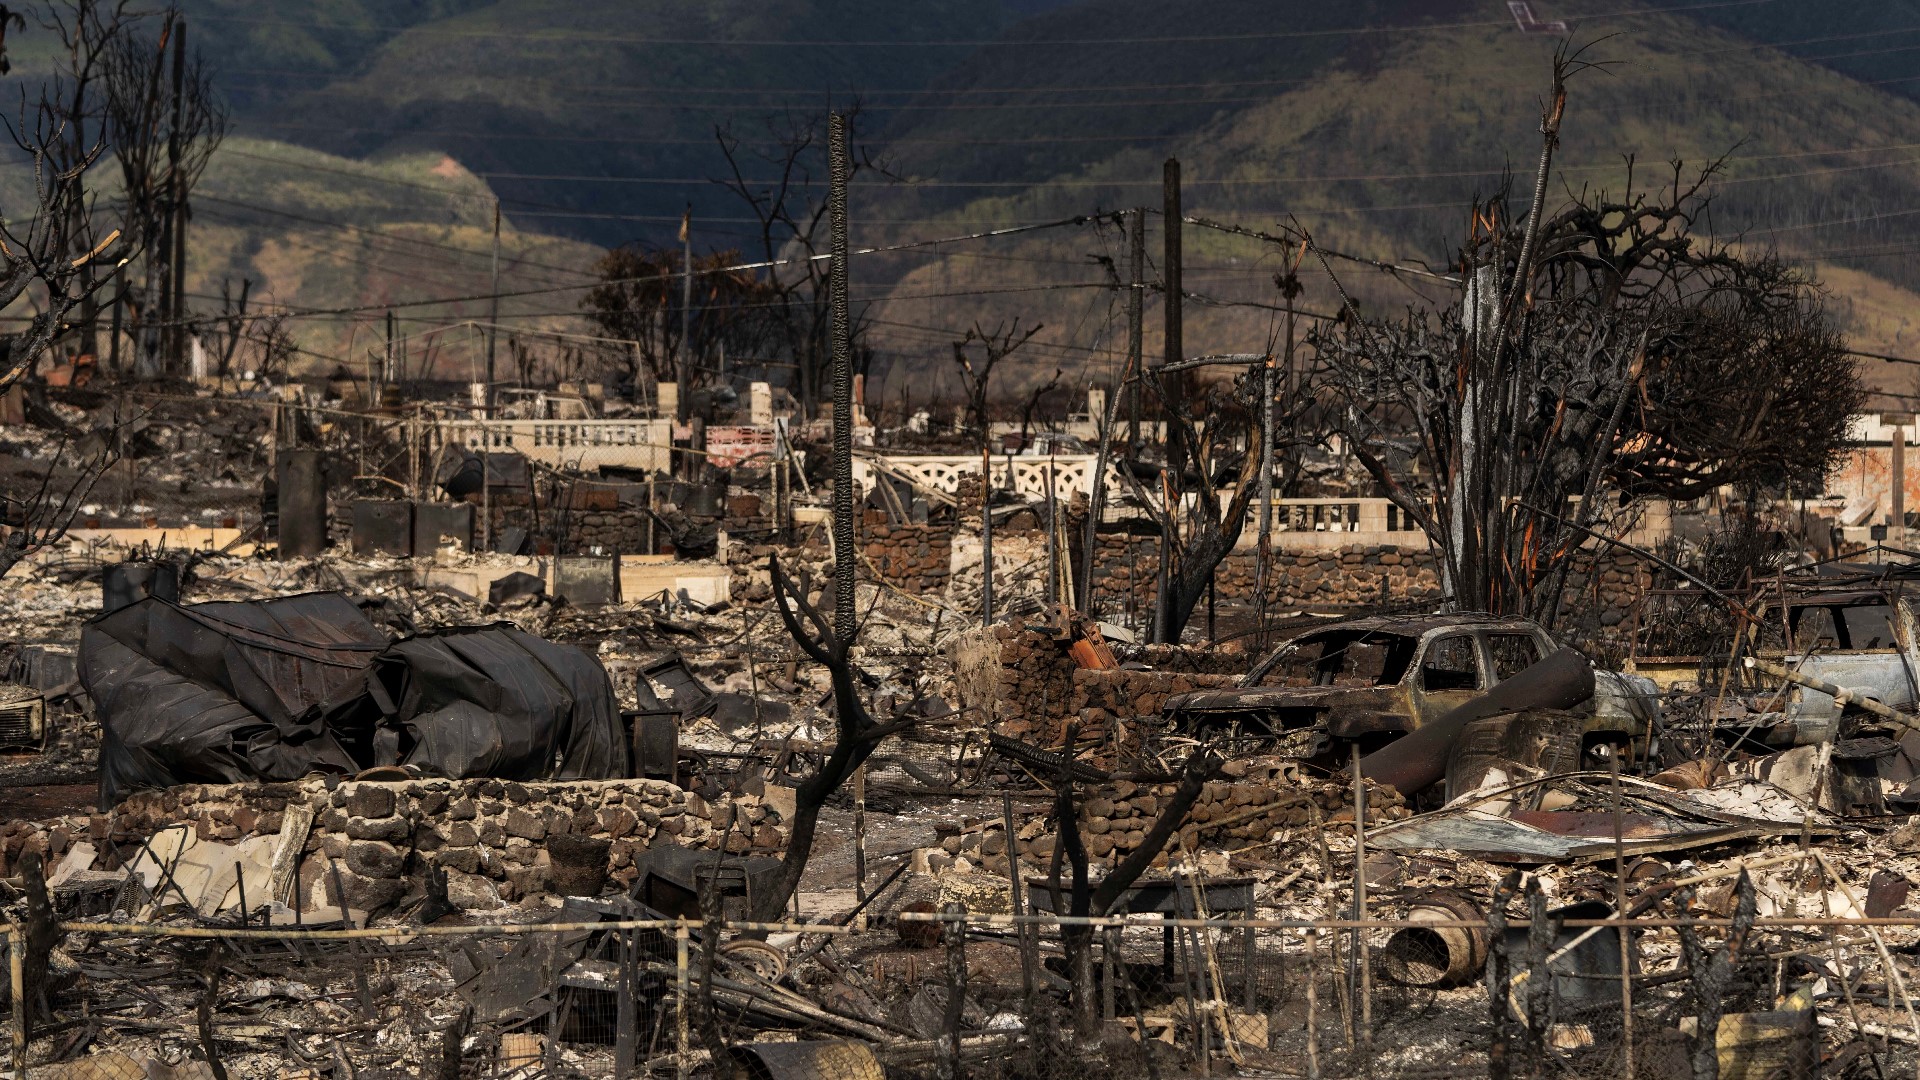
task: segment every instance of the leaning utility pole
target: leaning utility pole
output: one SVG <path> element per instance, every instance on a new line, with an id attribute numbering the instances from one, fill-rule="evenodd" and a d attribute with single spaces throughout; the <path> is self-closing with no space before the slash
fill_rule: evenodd
<path id="1" fill-rule="evenodd" d="M 1261 510 L 1255 584 L 1256 622 L 1259 646 L 1264 650 L 1266 639 L 1267 592 L 1272 563 L 1271 540 L 1273 517 L 1273 456 L 1274 446 L 1273 405 L 1276 389 L 1275 356 L 1268 355 L 1263 370 L 1261 400 L 1262 409 L 1260 490 Z M 1288 273 L 1278 281 L 1285 302 L 1284 355 L 1289 384 L 1291 379 L 1295 325 L 1295 298 L 1300 290 L 1294 273 Z"/>
<path id="2" fill-rule="evenodd" d="M 829 268 L 830 340 L 833 384 L 832 424 L 834 481 L 832 505 L 836 587 L 834 632 L 842 643 L 851 642 L 856 629 L 854 591 L 854 507 L 852 467 L 852 381 L 848 287 L 848 192 L 851 170 L 846 121 L 840 113 L 829 115 L 829 188 L 830 259 Z"/>
<path id="3" fill-rule="evenodd" d="M 1104 413 L 1098 420 L 1098 444 L 1093 475 L 1090 481 L 1089 511 L 1083 544 L 1084 554 L 1077 591 L 1080 609 L 1091 618 L 1099 616 L 1093 588 L 1093 566 L 1096 560 L 1098 526 L 1104 512 L 1106 474 L 1111 453 L 1111 444 L 1122 396 L 1130 401 L 1130 424 L 1127 456 L 1130 461 L 1137 451 L 1139 419 L 1138 384 L 1142 351 L 1144 240 L 1144 208 L 1132 211 L 1130 284 L 1128 288 L 1129 337 L 1127 358 L 1117 385 Z"/>
<path id="4" fill-rule="evenodd" d="M 680 238 L 683 246 L 681 332 L 680 337 L 682 354 L 686 358 L 681 370 L 681 377 L 690 384 L 693 360 L 691 330 L 691 317 L 693 286 L 693 276 L 691 234 L 691 209 L 689 204 L 684 214 Z M 688 402 L 687 386 L 684 382 L 681 393 L 682 402 Z"/>

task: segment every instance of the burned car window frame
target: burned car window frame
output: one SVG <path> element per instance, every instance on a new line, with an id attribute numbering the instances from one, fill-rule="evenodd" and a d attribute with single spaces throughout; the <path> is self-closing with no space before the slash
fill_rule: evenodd
<path id="1" fill-rule="evenodd" d="M 1460 632 L 1444 632 L 1428 639 L 1421 651 L 1415 672 L 1421 692 L 1429 694 L 1465 691 L 1478 691 L 1488 686 L 1488 671 L 1475 631 Z M 1428 684 L 1428 671 L 1447 671 L 1454 674 L 1462 674 L 1452 669 L 1433 668 L 1429 666 L 1439 649 L 1450 647 L 1454 641 L 1463 641 L 1473 662 L 1472 685 L 1460 686 L 1452 685 L 1434 686 Z"/>

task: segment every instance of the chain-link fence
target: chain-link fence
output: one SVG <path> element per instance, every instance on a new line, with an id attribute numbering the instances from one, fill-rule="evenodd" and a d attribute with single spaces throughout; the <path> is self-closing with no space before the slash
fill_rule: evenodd
<path id="1" fill-rule="evenodd" d="M 1755 919 L 1751 903 L 1726 917 L 1613 919 L 1604 904 L 1549 908 L 1538 892 L 1501 897 L 1484 915 L 1429 896 L 1373 920 L 1201 920 L 1144 915 L 1099 919 L 974 914 L 957 905 L 850 924 L 749 924 L 629 918 L 622 903 L 571 901 L 547 923 L 362 929 L 21 921 L 8 928 L 7 1026 L 18 1076 L 110 1080 L 164 1077 L 490 1078 L 675 1076 L 1068 1078 L 1245 1075 L 1321 1077 L 1453 1075 L 1736 1078 L 1911 1075 L 1920 1063 L 1920 1023 L 1908 996 L 1920 919 Z"/>

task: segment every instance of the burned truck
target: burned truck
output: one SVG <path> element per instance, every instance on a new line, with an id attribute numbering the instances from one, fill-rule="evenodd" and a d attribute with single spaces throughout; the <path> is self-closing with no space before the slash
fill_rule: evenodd
<path id="1" fill-rule="evenodd" d="M 1542 627 L 1525 619 L 1481 614 L 1370 617 L 1334 623 L 1299 636 L 1256 663 L 1238 687 L 1198 691 L 1169 698 L 1162 715 L 1178 730 L 1226 729 L 1243 740 L 1255 739 L 1313 762 L 1337 766 L 1356 750 L 1365 755 L 1439 718 L 1553 654 L 1558 646 Z M 1568 723 L 1578 730 L 1577 754 L 1583 764 L 1594 764 L 1613 754 L 1640 761 L 1655 752 L 1659 717 L 1658 689 L 1650 679 L 1596 670 L 1594 698 Z"/>

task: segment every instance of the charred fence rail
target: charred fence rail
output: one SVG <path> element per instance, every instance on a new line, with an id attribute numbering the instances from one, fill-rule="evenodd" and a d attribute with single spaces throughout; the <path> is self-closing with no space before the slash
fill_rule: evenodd
<path id="1" fill-rule="evenodd" d="M 1920 940 L 1920 918 L 1758 918 L 1749 886 L 1726 897 L 1674 895 L 1700 918 L 1612 917 L 1606 906 L 1549 908 L 1537 886 L 1509 883 L 1490 912 L 1443 898 L 1376 897 L 1386 919 L 1085 918 L 983 914 L 955 905 L 842 924 L 607 918 L 542 923 L 329 929 L 68 921 L 56 924 L 50 953 L 23 921 L 6 927 L 13 1075 L 38 1078 L 285 1077 L 571 1078 L 632 1076 L 1069 1078 L 1282 1075 L 1313 1077 L 1557 1076 L 1710 1078 L 1912 1075 L 1920 1061 L 1920 1022 L 1908 1000 L 1910 952 Z M 1065 948 L 1071 931 L 1092 942 L 1090 1010 L 1081 1010 Z"/>

